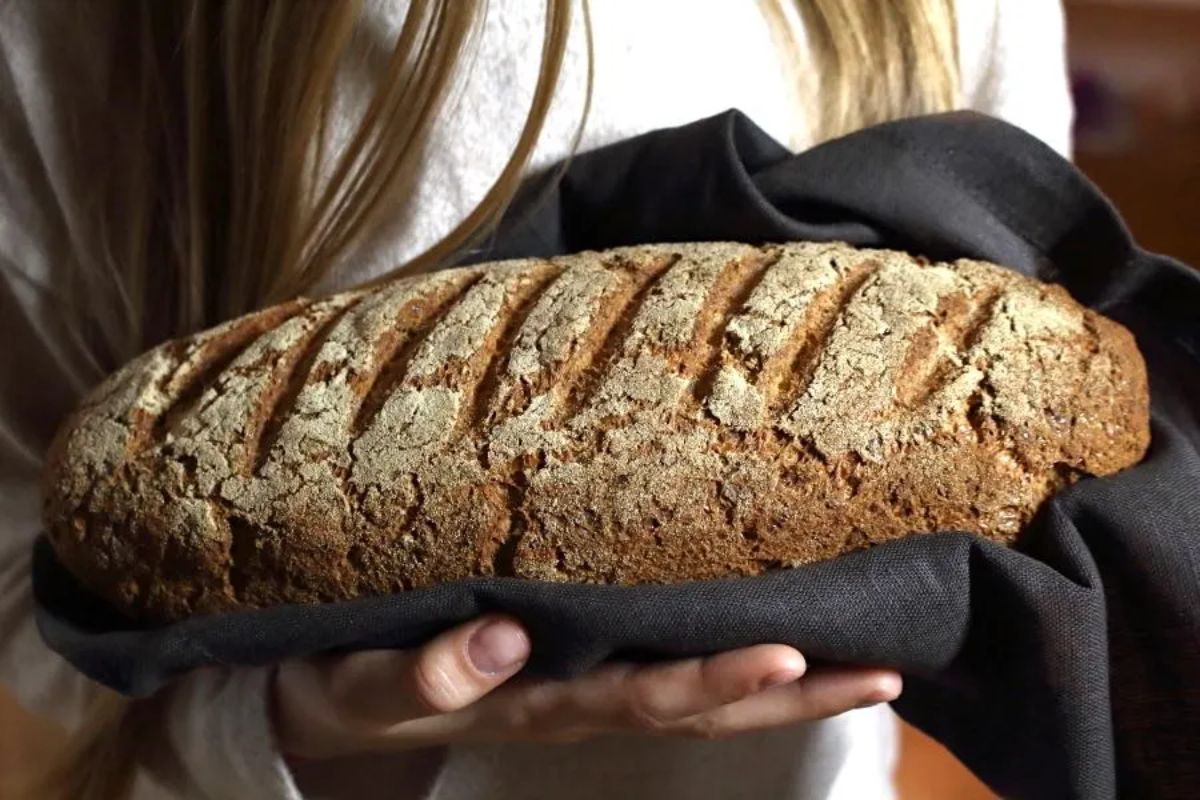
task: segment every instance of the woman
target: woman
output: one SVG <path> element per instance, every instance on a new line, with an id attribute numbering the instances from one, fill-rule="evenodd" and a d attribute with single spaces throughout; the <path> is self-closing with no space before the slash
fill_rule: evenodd
<path id="1" fill-rule="evenodd" d="M 444 265 L 493 222 L 525 172 L 610 141 L 736 107 L 796 149 L 880 120 L 967 106 L 1007 118 L 1066 153 L 1071 113 L 1063 67 L 1061 10 L 1052 2 L 1003 10 L 998 2 L 810 0 L 806 2 L 593 4 L 590 33 L 581 6 L 565 0 L 491 3 L 396 0 L 357 3 L 239 2 L 17 2 L 0 5 L 0 153 L 0 304 L 6 342 L 0 423 L 0 610 L 3 678 L 27 705 L 76 726 L 85 705 L 86 724 L 43 788 L 67 796 L 117 796 L 132 761 L 142 763 L 138 796 L 273 797 L 386 797 L 701 796 L 886 797 L 893 750 L 887 702 L 900 692 L 899 676 L 885 669 L 844 669 L 806 676 L 802 653 L 768 644 L 700 659 L 636 668 L 616 664 L 564 684 L 513 679 L 528 656 L 529 641 L 515 620 L 484 618 L 448 632 L 418 651 L 366 653 L 251 670 L 203 671 L 181 681 L 153 703 L 129 707 L 95 691 L 43 646 L 34 629 L 29 584 L 29 548 L 38 528 L 37 479 L 46 442 L 70 406 L 105 372 L 152 343 L 282 299 L 374 279 L 400 264 L 413 271 Z"/>

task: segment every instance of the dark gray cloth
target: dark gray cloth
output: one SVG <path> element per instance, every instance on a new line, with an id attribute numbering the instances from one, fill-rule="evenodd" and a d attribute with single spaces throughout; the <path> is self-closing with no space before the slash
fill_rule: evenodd
<path id="1" fill-rule="evenodd" d="M 496 235 L 468 260 L 551 254 L 653 241 L 833 239 L 907 249 L 937 258 L 982 257 L 1063 285 L 1077 298 L 1132 329 L 1150 367 L 1154 440 L 1145 462 L 1110 478 L 1085 480 L 1046 503 L 1017 547 L 1009 550 L 965 533 L 944 532 L 910 538 L 820 564 L 758 577 L 660 587 L 573 586 L 500 579 L 469 581 L 404 594 L 322 606 L 288 607 L 195 619 L 164 627 L 135 626 L 86 595 L 58 565 L 44 540 L 37 547 L 34 573 L 40 628 L 51 646 L 92 677 L 128 695 L 148 695 L 179 672 L 202 665 L 251 665 L 327 650 L 410 646 L 486 610 L 508 610 L 529 625 L 535 649 L 529 670 L 554 677 L 577 674 L 608 658 L 672 658 L 769 641 L 796 645 L 814 660 L 892 665 L 904 671 L 907 688 L 895 707 L 904 717 L 944 743 L 997 792 L 1012 798 L 1200 798 L 1200 300 L 1200 274 L 1136 247 L 1112 207 L 1080 173 L 1035 139 L 1004 123 L 968 113 L 928 117 L 876 126 L 793 156 L 735 111 L 681 128 L 656 132 L 577 157 L 558 181 L 531 182 Z"/>

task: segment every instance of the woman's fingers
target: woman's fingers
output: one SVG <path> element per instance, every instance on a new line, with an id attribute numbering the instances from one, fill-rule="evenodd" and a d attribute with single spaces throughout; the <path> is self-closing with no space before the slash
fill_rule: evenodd
<path id="1" fill-rule="evenodd" d="M 900 690 L 900 675 L 887 670 L 842 668 L 805 676 L 805 659 L 796 649 L 782 645 L 759 645 L 709 656 L 651 665 L 608 665 L 569 681 L 519 679 L 503 685 L 521 669 L 529 655 L 529 638 L 514 620 L 491 615 L 448 631 L 418 650 L 364 652 L 321 660 L 290 662 L 280 667 L 275 684 L 274 709 L 278 739 L 285 754 L 316 757 L 359 751 L 415 747 L 482 740 L 571 741 L 601 733 L 674 734 L 716 738 L 835 715 L 852 708 L 895 699 Z"/>
<path id="2" fill-rule="evenodd" d="M 774 644 L 749 647 L 712 656 L 644 666 L 608 665 L 569 681 L 518 681 L 495 692 L 474 707 L 447 721 L 464 734 L 469 727 L 491 739 L 498 732 L 518 732 L 526 738 L 554 741 L 575 740 L 597 733 L 655 733 L 667 731 L 678 721 L 732 703 L 776 685 L 795 680 L 804 674 L 805 660 L 795 648 Z M 416 722 L 414 727 L 433 727 L 433 719 Z"/>
<path id="3" fill-rule="evenodd" d="M 669 727 L 666 732 L 705 738 L 723 738 L 739 734 L 834 716 L 850 710 L 896 699 L 903 688 L 900 674 L 890 670 L 871 668 L 836 668 L 811 672 L 802 679 L 683 720 Z"/>
<path id="4" fill-rule="evenodd" d="M 704 658 L 695 658 L 631 670 L 624 689 L 624 697 L 629 716 L 635 725 L 653 730 L 664 727 L 675 721 L 735 702 L 771 687 L 794 681 L 804 674 L 806 663 L 799 651 L 783 645 L 762 645 L 727 652 Z"/>
<path id="5" fill-rule="evenodd" d="M 300 755 L 327 755 L 357 748 L 362 749 L 407 721 L 448 714 L 472 705 L 517 673 L 529 657 L 530 642 L 522 628 L 510 618 L 488 615 L 443 633 L 419 649 L 407 651 L 367 651 L 319 660 L 289 662 L 281 666 L 275 685 L 275 712 L 278 734 L 285 751 Z"/>
<path id="6" fill-rule="evenodd" d="M 710 656 L 644 666 L 621 664 L 607 665 L 568 681 L 518 679 L 494 691 L 475 704 L 452 713 L 423 717 L 382 733 L 376 744 L 382 747 L 408 747 L 419 741 L 490 741 L 512 739 L 542 741 L 571 741 L 602 733 L 657 733 L 667 731 L 678 721 L 739 700 L 767 688 L 802 676 L 806 665 L 800 652 L 783 645 L 760 645 Z"/>

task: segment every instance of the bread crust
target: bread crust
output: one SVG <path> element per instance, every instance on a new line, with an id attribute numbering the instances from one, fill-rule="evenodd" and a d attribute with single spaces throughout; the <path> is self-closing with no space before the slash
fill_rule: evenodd
<path id="1" fill-rule="evenodd" d="M 318 301 L 298 300 L 153 349 L 104 381 L 61 428 L 47 462 L 45 519 L 57 555 L 84 583 L 132 616 L 153 620 L 284 603 L 322 602 L 397 591 L 475 575 L 629 584 L 752 574 L 823 559 L 914 533 L 955 528 L 1010 543 L 1048 496 L 1084 475 L 1108 475 L 1141 459 L 1149 440 L 1147 373 L 1132 336 L 1121 326 L 1075 303 L 1064 290 L 976 260 L 934 264 L 902 253 L 829 243 L 765 245 L 704 243 L 643 246 L 450 270 Z"/>

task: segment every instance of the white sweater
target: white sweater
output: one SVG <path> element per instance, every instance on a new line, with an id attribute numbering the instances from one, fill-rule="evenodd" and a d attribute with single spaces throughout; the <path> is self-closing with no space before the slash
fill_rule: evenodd
<path id="1" fill-rule="evenodd" d="M 892 720 L 886 708 L 851 712 L 835 719 L 719 742 L 606 740 L 569 746 L 495 745 L 309 765 L 293 774 L 273 748 L 265 702 L 268 669 L 212 670 L 184 678 L 173 690 L 164 740 L 173 756 L 162 774 L 167 790 L 145 778 L 138 795 L 226 798 L 374 797 L 393 798 L 689 797 L 886 798 L 894 748 Z M 64 172 L 62 132 L 56 126 L 59 103 L 99 103 L 86 43 L 67 41 L 56 23 L 75 6 L 57 0 L 14 0 L 0 5 L 0 609 L 0 680 L 36 712 L 71 724 L 92 687 L 42 643 L 34 626 L 29 571 L 31 545 L 39 530 L 38 476 L 45 447 L 64 412 L 99 378 L 64 333 L 50 283 L 55 263 L 87 245 L 75 236 L 79 203 Z M 738 107 L 778 140 L 798 149 L 807 143 L 804 109 L 789 77 L 797 72 L 777 48 L 758 4 L 745 0 L 592 0 L 596 73 L 591 116 L 581 144 L 584 149 Z M 479 200 L 513 145 L 527 106 L 540 52 L 542 3 L 535 0 L 492 0 L 477 57 L 424 170 L 413 215 L 356 255 L 350 280 L 375 275 L 417 253 L 450 229 Z M 1054 0 L 960 0 L 958 14 L 964 105 L 1020 125 L 1066 155 L 1072 111 L 1065 76 L 1062 11 Z M 582 107 L 586 57 L 577 14 L 560 87 L 535 159 L 535 167 L 564 157 Z M 405 0 L 374 0 L 367 11 L 378 41 L 386 42 L 404 14 Z M 98 0 L 93 35 L 102 37 L 107 16 Z M 342 97 L 353 105 L 356 88 L 346 81 Z"/>

